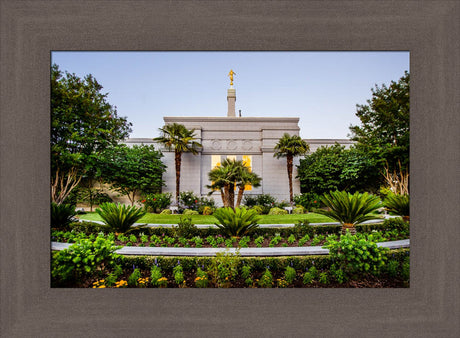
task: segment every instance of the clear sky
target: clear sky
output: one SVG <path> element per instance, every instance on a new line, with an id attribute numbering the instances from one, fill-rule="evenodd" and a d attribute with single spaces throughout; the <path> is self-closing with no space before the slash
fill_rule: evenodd
<path id="1" fill-rule="evenodd" d="M 227 116 L 227 90 L 230 84 L 228 74 L 231 68 L 234 72 L 234 86 L 236 93 L 236 115 L 240 109 L 244 117 L 299 117 L 300 135 L 304 139 L 345 138 L 350 134 L 349 126 L 359 124 L 359 120 L 356 116 L 356 104 L 365 104 L 371 97 L 371 89 L 376 85 L 389 84 L 392 80 L 396 81 L 403 76 L 405 70 L 409 71 L 409 52 L 191 52 L 128 52 L 52 52 L 52 62 L 58 64 L 59 68 L 82 77 L 91 73 L 103 87 L 102 92 L 108 94 L 108 102 L 116 107 L 119 116 L 126 116 L 133 125 L 130 138 L 152 138 L 158 136 L 158 129 L 164 125 L 163 116 Z"/>

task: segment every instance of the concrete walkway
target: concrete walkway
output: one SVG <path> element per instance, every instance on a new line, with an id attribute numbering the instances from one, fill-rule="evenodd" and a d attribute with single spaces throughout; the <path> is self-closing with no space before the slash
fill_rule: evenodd
<path id="1" fill-rule="evenodd" d="M 145 225 L 148 227 L 158 227 L 171 228 L 177 226 L 177 224 L 171 224 L 149 223 L 134 223 L 133 227 L 141 225 Z M 259 228 L 283 228 L 294 227 L 296 224 L 259 224 Z M 326 223 L 311 223 L 308 225 L 313 226 L 337 225 L 341 224 L 338 222 L 328 222 Z M 213 224 L 196 224 L 195 226 L 198 228 L 218 228 Z M 362 224 L 371 224 L 382 223 L 385 219 L 377 219 L 363 222 Z M 105 224 L 101 221 L 94 221 L 88 220 L 78 219 L 79 222 L 91 222 L 101 224 Z"/>
<path id="2" fill-rule="evenodd" d="M 126 246 L 116 251 L 116 253 L 124 255 L 153 256 L 214 256 L 219 252 L 226 252 L 235 253 L 238 248 L 193 248 L 157 247 L 134 247 Z M 240 248 L 239 251 L 240 256 L 294 256 L 317 255 L 325 255 L 329 254 L 329 249 L 324 249 L 320 246 L 312 246 L 310 247 L 295 247 L 251 248 Z M 378 247 L 386 247 L 391 249 L 404 248 L 410 247 L 410 239 L 403 240 L 377 243 Z M 67 243 L 51 242 L 51 246 L 52 250 L 59 251 L 67 248 L 73 244 L 71 243 Z"/>

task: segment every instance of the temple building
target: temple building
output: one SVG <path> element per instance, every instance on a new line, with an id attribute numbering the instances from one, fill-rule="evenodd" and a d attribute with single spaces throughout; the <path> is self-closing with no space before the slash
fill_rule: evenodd
<path id="1" fill-rule="evenodd" d="M 164 117 L 164 124 L 180 123 L 184 125 L 189 129 L 194 129 L 197 142 L 201 143 L 202 147 L 197 155 L 183 153 L 182 158 L 180 185 L 180 191 L 192 191 L 199 196 L 207 196 L 210 191 L 206 186 L 210 184 L 207 173 L 227 158 L 242 160 L 250 169 L 262 178 L 261 187 L 247 187 L 245 195 L 269 194 L 275 197 L 279 201 L 289 201 L 289 191 L 288 178 L 285 158 L 276 159 L 273 155 L 275 145 L 285 132 L 291 135 L 299 135 L 299 117 L 242 117 L 235 112 L 236 91 L 233 85 L 233 71 L 230 71 L 230 87 L 227 91 L 228 110 L 226 116 L 206 117 Z M 174 197 L 175 187 L 174 151 L 170 151 L 159 145 L 155 146 L 164 153 L 163 161 L 168 168 L 163 177 L 165 184 L 162 192 L 171 192 Z M 324 145 L 331 145 L 337 142 L 348 147 L 353 143 L 346 139 L 304 139 L 310 145 L 310 153 Z M 297 174 L 296 166 L 299 162 L 299 158 L 294 158 L 293 187 L 294 194 L 300 194 L 300 182 L 295 178 Z M 133 138 L 125 141 L 126 145 L 143 144 L 154 144 L 153 139 L 141 138 Z M 218 205 L 222 204 L 220 194 L 216 192 L 211 195 Z"/>

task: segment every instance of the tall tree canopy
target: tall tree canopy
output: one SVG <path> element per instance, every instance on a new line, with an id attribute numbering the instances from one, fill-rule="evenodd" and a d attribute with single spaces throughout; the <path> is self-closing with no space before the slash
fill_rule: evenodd
<path id="1" fill-rule="evenodd" d="M 117 116 L 116 108 L 108 103 L 106 94 L 101 93 L 102 87 L 91 74 L 86 76 L 82 79 L 75 75 L 67 72 L 63 74 L 55 63 L 51 68 L 51 165 L 52 175 L 51 180 L 52 200 L 58 204 L 62 203 L 74 187 L 78 184 L 83 174 L 94 175 L 95 158 L 107 147 L 116 145 L 118 141 L 127 138 L 132 129 L 126 118 Z"/>
<path id="2" fill-rule="evenodd" d="M 174 149 L 175 155 L 176 184 L 176 202 L 179 202 L 180 184 L 180 177 L 181 167 L 182 153 L 186 152 L 190 152 L 195 155 L 198 153 L 198 148 L 202 147 L 202 145 L 195 141 L 196 137 L 194 134 L 194 129 L 190 130 L 181 124 L 174 123 L 165 125 L 163 128 L 159 128 L 161 136 L 153 139 L 155 141 L 163 144 L 170 150 Z"/>
<path id="3" fill-rule="evenodd" d="M 302 140 L 300 136 L 294 135 L 291 136 L 286 132 L 279 140 L 274 149 L 275 151 L 273 156 L 277 158 L 286 157 L 287 165 L 288 180 L 289 184 L 290 202 L 293 203 L 292 173 L 293 171 L 293 157 L 305 154 L 309 150 L 309 146 L 306 142 Z"/>
<path id="4" fill-rule="evenodd" d="M 348 149 L 335 143 L 335 145 L 327 147 L 321 147 L 313 153 L 300 160 L 300 164 L 298 167 L 298 177 L 301 183 L 301 189 L 303 193 L 314 193 L 320 195 L 330 191 L 341 190 L 345 190 L 350 192 L 361 191 L 361 192 L 368 191 L 377 192 L 383 180 L 383 178 L 378 167 L 378 161 L 368 154 L 355 147 Z"/>
<path id="5" fill-rule="evenodd" d="M 155 193 L 160 192 L 163 185 L 162 175 L 165 170 L 165 166 L 160 159 L 163 155 L 152 146 L 140 146 L 134 145 L 132 148 L 122 144 L 114 147 L 107 148 L 100 158 L 100 164 L 99 168 L 101 177 L 105 183 L 109 183 L 113 189 L 128 197 L 132 205 L 134 205 L 135 199 L 137 193 Z"/>
<path id="6" fill-rule="evenodd" d="M 373 157 L 378 159 L 384 166 L 387 162 L 390 170 L 396 170 L 400 161 L 403 168 L 407 170 L 409 163 L 409 121 L 410 99 L 409 95 L 410 83 L 410 74 L 406 71 L 404 75 L 396 82 L 392 81 L 388 87 L 384 83 L 380 88 L 376 85 L 372 92 L 372 98 L 367 101 L 367 105 L 357 105 L 357 117 L 361 120 L 361 125 L 357 126 L 350 126 L 351 133 L 351 139 L 357 142 L 357 147 L 371 153 Z"/>

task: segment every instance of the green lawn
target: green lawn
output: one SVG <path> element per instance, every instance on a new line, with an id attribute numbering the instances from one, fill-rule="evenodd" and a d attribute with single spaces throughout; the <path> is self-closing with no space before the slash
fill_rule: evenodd
<path id="1" fill-rule="evenodd" d="M 307 220 L 312 223 L 333 222 L 333 220 L 323 215 L 312 213 L 307 214 L 275 215 L 261 215 L 261 219 L 260 224 L 292 224 L 296 223 L 300 220 Z M 177 224 L 181 215 L 164 215 L 148 213 L 137 222 L 140 223 L 147 223 L 170 224 Z M 192 222 L 195 224 L 213 224 L 218 222 L 212 215 L 208 216 L 204 215 L 192 215 Z M 103 221 L 97 213 L 93 212 L 78 216 L 82 219 L 96 221 Z"/>

